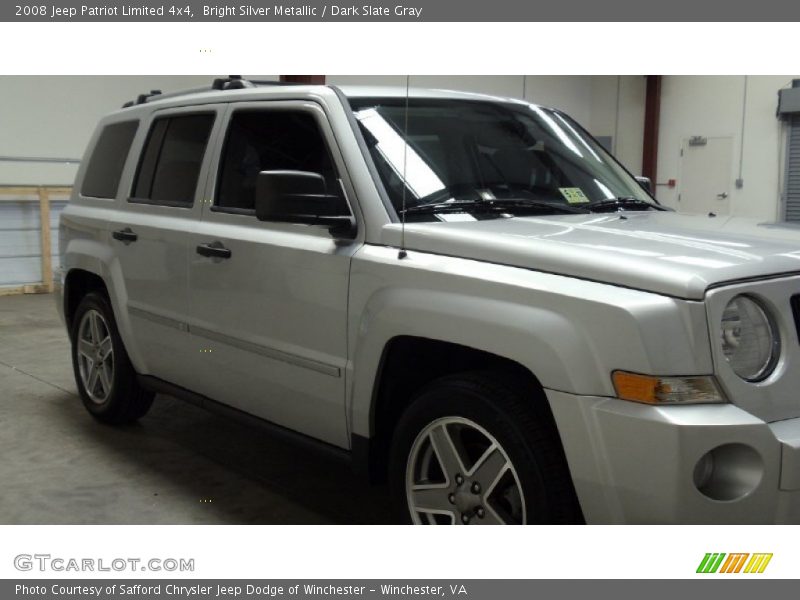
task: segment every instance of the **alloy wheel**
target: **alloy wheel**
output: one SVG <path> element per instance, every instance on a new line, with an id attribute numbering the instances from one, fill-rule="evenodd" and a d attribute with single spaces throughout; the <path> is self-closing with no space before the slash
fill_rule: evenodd
<path id="1" fill-rule="evenodd" d="M 475 422 L 462 417 L 443 417 L 429 423 L 419 434 L 412 445 L 406 469 L 406 495 L 412 521 L 417 524 L 526 524 L 527 516 L 523 492 L 517 472 L 507 454 L 496 438 Z"/>
<path id="2" fill-rule="evenodd" d="M 109 326 L 99 311 L 90 308 L 83 316 L 78 329 L 77 344 L 77 355 L 81 380 L 84 388 L 90 399 L 97 404 L 102 404 L 107 401 L 111 393 L 114 371 L 114 355 Z"/>

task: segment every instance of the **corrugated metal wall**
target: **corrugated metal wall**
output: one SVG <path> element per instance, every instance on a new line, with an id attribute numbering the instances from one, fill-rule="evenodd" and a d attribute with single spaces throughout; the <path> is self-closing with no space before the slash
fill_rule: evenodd
<path id="1" fill-rule="evenodd" d="M 30 195 L 20 196 L 0 195 L 0 288 L 42 283 L 41 230 L 39 200 L 36 193 Z M 63 195 L 54 195 L 50 202 L 50 216 L 52 261 L 53 271 L 58 268 L 58 217 L 68 199 Z"/>
<path id="2" fill-rule="evenodd" d="M 785 219 L 788 221 L 800 221 L 800 114 L 793 114 L 789 120 L 789 127 L 787 147 L 785 182 Z"/>

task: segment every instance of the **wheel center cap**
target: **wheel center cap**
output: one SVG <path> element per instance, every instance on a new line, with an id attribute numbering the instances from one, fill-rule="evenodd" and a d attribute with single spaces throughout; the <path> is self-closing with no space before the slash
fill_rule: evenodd
<path id="1" fill-rule="evenodd" d="M 476 507 L 476 496 L 472 494 L 466 489 L 457 489 L 455 493 L 455 505 L 460 513 L 469 513 Z"/>

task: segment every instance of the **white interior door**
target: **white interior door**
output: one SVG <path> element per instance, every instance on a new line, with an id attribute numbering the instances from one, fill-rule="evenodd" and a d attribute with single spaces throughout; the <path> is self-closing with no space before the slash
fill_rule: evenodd
<path id="1" fill-rule="evenodd" d="M 684 139 L 681 150 L 680 187 L 678 208 L 679 212 L 706 214 L 712 212 L 717 215 L 726 215 L 730 213 L 730 198 L 732 174 L 733 137 L 709 137 L 704 144 L 691 144 L 689 139 Z"/>

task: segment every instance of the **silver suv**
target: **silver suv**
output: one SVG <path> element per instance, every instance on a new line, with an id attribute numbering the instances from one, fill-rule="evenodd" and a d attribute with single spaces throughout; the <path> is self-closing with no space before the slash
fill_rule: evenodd
<path id="1" fill-rule="evenodd" d="M 688 216 L 667 210 L 569 115 L 517 100 L 454 92 L 275 85 L 229 77 L 207 88 L 174 95 L 146 94 L 101 121 L 81 165 L 71 201 L 61 217 L 60 307 L 69 330 L 76 381 L 86 409 L 101 422 L 126 423 L 146 415 L 156 391 L 180 397 L 347 455 L 358 469 L 373 479 L 388 478 L 399 519 L 424 524 L 800 522 L 800 236 L 795 228 L 710 215 Z"/>

